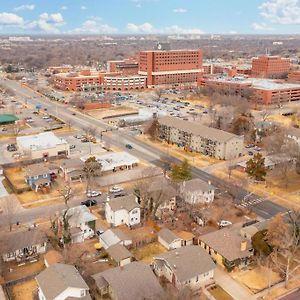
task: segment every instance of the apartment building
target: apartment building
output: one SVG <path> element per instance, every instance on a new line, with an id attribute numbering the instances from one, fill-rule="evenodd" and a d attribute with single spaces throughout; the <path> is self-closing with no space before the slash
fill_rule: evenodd
<path id="1" fill-rule="evenodd" d="M 288 58 L 283 58 L 279 56 L 272 56 L 264 55 L 252 59 L 252 76 L 254 77 L 265 78 L 285 78 L 287 75 L 289 71 L 290 65 L 290 59 Z"/>
<path id="2" fill-rule="evenodd" d="M 167 116 L 159 119 L 160 128 L 159 129 L 159 135 L 160 139 L 172 143 L 189 151 L 193 151 L 219 159 L 227 160 L 236 158 L 242 155 L 244 143 L 244 136 L 239 136 L 220 130 L 202 125 L 198 123 L 181 120 L 177 118 Z"/>
<path id="3" fill-rule="evenodd" d="M 139 54 L 139 74 L 142 75 L 147 76 L 147 83 L 148 87 L 171 85 L 176 86 L 191 84 L 195 84 L 198 80 L 202 73 L 202 50 L 198 49 L 199 50 L 164 50 L 142 51 Z M 157 49 L 160 49 L 159 44 Z"/>
<path id="4" fill-rule="evenodd" d="M 300 100 L 300 84 L 295 84 L 276 81 L 275 80 L 256 78 L 250 78 L 239 76 L 234 77 L 222 76 L 210 76 L 205 78 L 200 79 L 199 85 L 209 87 L 213 90 L 222 94 L 229 95 L 238 95 L 242 97 L 249 98 L 253 102 L 259 104 L 279 104 L 285 102 L 296 101 Z"/>
<path id="5" fill-rule="evenodd" d="M 300 82 L 300 72 L 298 69 L 297 71 L 293 71 L 289 72 L 288 77 L 288 81 L 293 82 Z"/>

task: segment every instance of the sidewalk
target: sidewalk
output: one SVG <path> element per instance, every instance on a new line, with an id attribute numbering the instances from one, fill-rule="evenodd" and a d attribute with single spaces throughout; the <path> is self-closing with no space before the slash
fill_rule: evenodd
<path id="1" fill-rule="evenodd" d="M 216 283 L 220 286 L 230 295 L 236 300 L 254 300 L 257 298 L 256 297 L 252 295 L 249 291 L 238 283 L 225 272 L 221 267 L 217 267 L 215 271 L 215 279 Z"/>
<path id="2" fill-rule="evenodd" d="M 4 186 L 3 185 L 2 180 L 5 178 L 2 176 L 0 176 L 0 198 L 7 196 L 8 194 Z"/>

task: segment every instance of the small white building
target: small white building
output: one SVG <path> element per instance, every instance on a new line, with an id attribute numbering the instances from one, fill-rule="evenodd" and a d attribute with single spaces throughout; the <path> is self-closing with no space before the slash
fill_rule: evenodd
<path id="1" fill-rule="evenodd" d="M 137 197 L 133 195 L 126 196 L 111 199 L 106 202 L 105 211 L 106 221 L 113 226 L 117 226 L 126 224 L 128 226 L 134 226 L 140 224 L 140 206 L 137 202 Z"/>
<path id="2" fill-rule="evenodd" d="M 72 265 L 58 263 L 48 267 L 35 277 L 38 285 L 38 300 L 59 300 L 74 299 L 91 300 L 89 292 L 89 287 L 83 279 L 77 269 Z"/>
<path id="3" fill-rule="evenodd" d="M 162 245 L 168 250 L 171 250 L 176 249 L 181 247 L 182 243 L 181 238 L 178 236 L 173 232 L 167 228 L 162 228 L 158 233 L 158 242 Z"/>
<path id="4" fill-rule="evenodd" d="M 130 246 L 132 243 L 132 239 L 129 237 L 119 229 L 117 228 L 113 228 L 115 229 L 109 229 L 107 230 L 99 236 L 99 241 L 101 245 L 105 249 L 107 249 L 112 246 L 118 244 L 125 246 Z"/>
<path id="5" fill-rule="evenodd" d="M 35 135 L 23 136 L 16 137 L 16 141 L 18 149 L 24 156 L 28 156 L 31 159 L 35 159 L 51 157 L 56 156 L 68 156 L 70 152 L 70 148 L 68 143 L 65 139 L 59 138 L 52 132 L 43 132 Z"/>
<path id="6" fill-rule="evenodd" d="M 214 272 L 216 265 L 206 251 L 198 246 L 188 246 L 170 251 L 155 257 L 153 265 L 154 271 L 158 277 L 163 276 L 179 290 L 187 287 L 195 292 L 200 290 L 203 287 L 214 282 Z"/>
<path id="7" fill-rule="evenodd" d="M 95 234 L 95 227 L 96 223 L 95 223 L 97 219 L 95 215 L 91 213 L 89 209 L 85 205 L 82 205 L 74 207 L 68 209 L 67 215 L 69 218 L 69 222 L 71 234 L 72 242 L 73 243 L 83 242 L 86 239 L 93 237 Z"/>
<path id="8" fill-rule="evenodd" d="M 204 181 L 198 178 L 194 179 L 182 182 L 180 185 L 180 194 L 184 201 L 192 205 L 210 203 L 212 203 L 214 199 L 214 195 L 215 187 L 209 183 L 207 183 Z"/>

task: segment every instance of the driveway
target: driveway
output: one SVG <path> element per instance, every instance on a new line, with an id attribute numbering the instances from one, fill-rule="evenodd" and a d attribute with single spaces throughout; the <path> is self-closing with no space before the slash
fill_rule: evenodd
<path id="1" fill-rule="evenodd" d="M 218 266 L 215 271 L 215 279 L 216 283 L 220 286 L 229 294 L 236 300 L 252 300 L 256 299 L 246 288 L 242 286 L 232 278 L 222 269 Z"/>

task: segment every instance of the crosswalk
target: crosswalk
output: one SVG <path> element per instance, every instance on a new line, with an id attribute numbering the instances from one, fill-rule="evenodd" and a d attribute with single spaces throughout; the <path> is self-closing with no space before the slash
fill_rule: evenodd
<path id="1" fill-rule="evenodd" d="M 244 201 L 237 205 L 238 207 L 243 208 L 248 208 L 249 206 L 253 206 L 260 203 L 264 201 L 266 199 L 260 198 L 254 198 L 256 199 L 251 199 Z"/>

